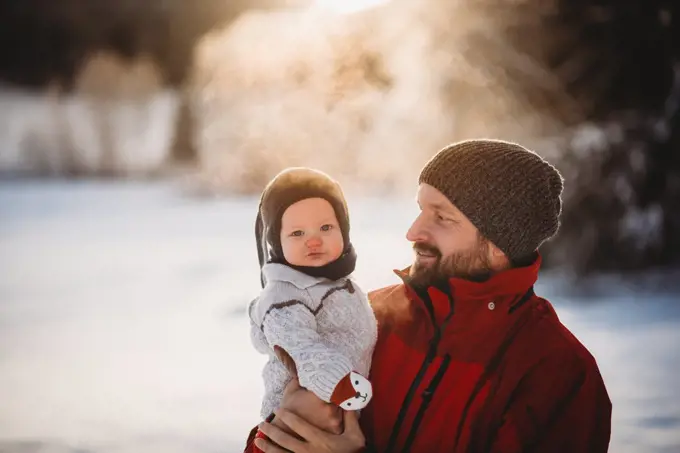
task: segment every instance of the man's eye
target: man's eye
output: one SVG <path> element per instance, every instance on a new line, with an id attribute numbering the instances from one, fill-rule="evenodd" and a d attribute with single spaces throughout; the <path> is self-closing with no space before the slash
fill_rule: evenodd
<path id="1" fill-rule="evenodd" d="M 326 224 L 321 227 L 322 232 L 323 231 L 330 231 L 333 227 L 333 226 L 329 224 Z"/>

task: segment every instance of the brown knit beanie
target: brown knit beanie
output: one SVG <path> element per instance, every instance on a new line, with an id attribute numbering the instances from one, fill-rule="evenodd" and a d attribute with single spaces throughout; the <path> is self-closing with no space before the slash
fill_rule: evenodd
<path id="1" fill-rule="evenodd" d="M 418 182 L 431 185 L 442 193 L 475 225 L 482 235 L 495 244 L 513 261 L 521 260 L 531 255 L 545 241 L 555 235 L 559 227 L 559 218 L 562 208 L 561 195 L 563 188 L 563 180 L 558 170 L 535 153 L 517 144 L 499 140 L 478 139 L 459 142 L 448 146 L 437 153 L 425 166 L 421 172 Z"/>
<path id="2" fill-rule="evenodd" d="M 261 265 L 268 260 L 284 260 L 280 238 L 281 220 L 286 209 L 295 203 L 304 199 L 313 198 L 322 198 L 328 201 L 334 209 L 342 234 L 345 248 L 350 245 L 349 234 L 350 229 L 348 211 L 343 192 L 339 184 L 328 175 L 320 171 L 303 167 L 293 167 L 284 170 L 273 178 L 265 188 L 262 194 L 256 224 L 256 239 L 258 243 L 258 253 Z M 271 249 L 267 251 L 267 243 Z"/>

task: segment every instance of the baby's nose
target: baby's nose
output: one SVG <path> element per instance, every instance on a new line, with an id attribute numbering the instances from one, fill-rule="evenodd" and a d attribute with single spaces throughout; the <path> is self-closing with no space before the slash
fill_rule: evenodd
<path id="1" fill-rule="evenodd" d="M 319 247 L 322 243 L 321 239 L 317 236 L 311 236 L 306 242 L 307 247 L 313 248 L 314 247 Z"/>

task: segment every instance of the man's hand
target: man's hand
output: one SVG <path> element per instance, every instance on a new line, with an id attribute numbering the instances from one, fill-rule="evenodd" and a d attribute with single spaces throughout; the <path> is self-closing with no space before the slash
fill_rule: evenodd
<path id="1" fill-rule="evenodd" d="M 314 393 L 302 388 L 299 384 L 298 380 L 294 378 L 286 387 L 284 391 L 281 407 L 308 421 L 318 428 L 333 434 L 340 434 L 343 430 L 343 422 L 342 409 L 333 404 L 327 403 L 317 397 Z M 277 417 L 275 417 L 273 424 L 278 427 L 287 430 L 284 424 L 285 422 Z"/>
<path id="2" fill-rule="evenodd" d="M 255 445 L 265 453 L 284 453 L 288 452 L 299 453 L 359 453 L 365 446 L 365 439 L 358 423 L 358 414 L 354 411 L 343 411 L 344 415 L 343 419 L 345 428 L 343 434 L 331 434 L 316 427 L 289 411 L 282 409 L 276 412 L 276 418 L 280 420 L 293 431 L 298 434 L 299 438 L 294 436 L 275 426 L 266 422 L 261 424 L 259 428 L 272 442 L 262 439 L 255 439 Z"/>

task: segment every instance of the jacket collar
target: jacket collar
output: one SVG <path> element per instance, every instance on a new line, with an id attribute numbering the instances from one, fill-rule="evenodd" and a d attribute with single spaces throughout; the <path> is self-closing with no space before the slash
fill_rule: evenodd
<path id="1" fill-rule="evenodd" d="M 453 278 L 449 279 L 448 295 L 436 287 L 429 287 L 427 291 L 430 301 L 424 301 L 409 284 L 409 268 L 394 271 L 404 282 L 407 294 L 412 301 L 416 301 L 434 315 L 435 321 L 438 324 L 449 315 L 455 303 L 456 313 L 464 313 L 480 309 L 489 310 L 500 310 L 506 313 L 510 311 L 513 305 L 517 302 L 530 290 L 537 280 L 542 258 L 540 253 L 534 262 L 527 266 L 509 269 L 494 275 L 485 281 L 481 282 L 476 282 L 459 278 Z"/>
<path id="2" fill-rule="evenodd" d="M 283 281 L 291 283 L 299 289 L 305 290 L 320 283 L 329 281 L 325 278 L 321 277 L 314 277 L 294 269 L 291 267 L 283 264 L 275 263 L 268 263 L 263 266 L 262 271 L 265 278 L 266 282 Z"/>

